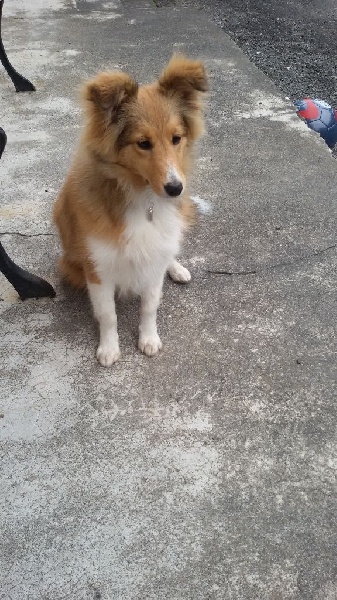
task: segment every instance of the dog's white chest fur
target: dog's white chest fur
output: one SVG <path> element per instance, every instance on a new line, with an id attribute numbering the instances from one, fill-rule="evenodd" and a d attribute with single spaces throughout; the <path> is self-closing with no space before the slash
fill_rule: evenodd
<path id="1" fill-rule="evenodd" d="M 183 224 L 176 203 L 170 199 L 166 199 L 155 196 L 152 192 L 147 191 L 132 198 L 125 216 L 125 230 L 119 244 L 108 243 L 97 238 L 89 238 L 88 243 L 92 260 L 99 276 L 111 278 L 111 282 L 123 293 L 130 291 L 139 295 L 144 289 L 158 284 L 168 267 L 179 251 Z"/>

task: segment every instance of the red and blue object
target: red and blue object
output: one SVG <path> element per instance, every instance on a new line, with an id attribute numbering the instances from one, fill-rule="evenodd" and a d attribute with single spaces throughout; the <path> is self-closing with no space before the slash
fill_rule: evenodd
<path id="1" fill-rule="evenodd" d="M 333 108 L 325 101 L 318 99 L 305 98 L 294 102 L 298 116 L 305 121 L 309 128 L 319 133 L 325 141 L 331 150 L 337 143 L 337 110 Z"/>

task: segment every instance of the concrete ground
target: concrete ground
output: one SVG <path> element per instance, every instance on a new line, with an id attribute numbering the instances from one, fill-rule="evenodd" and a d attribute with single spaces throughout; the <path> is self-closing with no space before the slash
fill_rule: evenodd
<path id="1" fill-rule="evenodd" d="M 337 108 L 337 4 L 336 0 L 267 0 L 155 0 L 161 6 L 191 6 L 201 8 L 229 35 L 258 67 L 271 78 L 287 97 L 297 100 L 304 97 L 321 98 Z"/>
<path id="2" fill-rule="evenodd" d="M 4 278 L 0 280 L 1 299 L 0 415 L 1 431 L 1 600 L 298 600 L 332 600 L 337 598 L 336 537 L 336 278 L 337 166 L 323 142 L 303 125 L 272 84 L 200 10 L 157 9 L 151 1 L 13 0 L 4 3 L 4 42 L 13 64 L 37 85 L 36 93 L 16 94 L 3 70 L 0 74 L 0 124 L 8 135 L 8 145 L 0 165 L 1 196 L 0 219 L 1 242 L 18 263 L 49 279 L 57 289 L 57 298 L 20 302 Z M 188 288 L 166 282 L 158 325 L 165 348 L 159 358 L 148 359 L 136 351 L 138 300 L 121 301 L 118 307 L 122 360 L 109 370 L 99 366 L 94 358 L 97 334 L 87 298 L 63 286 L 57 272 L 58 238 L 50 223 L 51 206 L 63 179 L 80 125 L 76 90 L 82 79 L 105 67 L 129 69 L 141 82 L 154 78 L 174 49 L 204 59 L 212 82 L 207 114 L 208 134 L 202 141 L 191 189 L 212 203 L 213 212 L 203 218 L 184 246 L 183 260 L 194 276 Z"/>

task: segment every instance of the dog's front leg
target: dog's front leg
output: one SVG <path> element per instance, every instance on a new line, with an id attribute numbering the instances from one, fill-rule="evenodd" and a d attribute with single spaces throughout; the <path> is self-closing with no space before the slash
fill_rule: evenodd
<path id="1" fill-rule="evenodd" d="M 98 360 L 102 366 L 111 366 L 120 356 L 117 328 L 117 318 L 115 309 L 114 292 L 114 286 L 109 278 L 99 284 L 87 282 L 88 291 L 92 304 L 94 314 L 99 323 L 100 335 L 100 340 L 96 355 Z"/>
<path id="2" fill-rule="evenodd" d="M 141 296 L 140 327 L 139 325 L 139 337 L 138 348 L 148 356 L 153 356 L 157 354 L 162 347 L 162 343 L 157 332 L 157 311 L 161 298 L 162 284 L 161 280 L 160 285 L 151 288 L 143 292 Z"/>

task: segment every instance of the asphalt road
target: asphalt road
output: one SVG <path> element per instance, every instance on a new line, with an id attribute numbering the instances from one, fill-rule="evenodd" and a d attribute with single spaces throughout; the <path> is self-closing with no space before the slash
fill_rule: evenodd
<path id="1" fill-rule="evenodd" d="M 157 5 L 164 6 L 175 4 L 179 6 L 193 6 L 204 9 L 223 29 L 261 70 L 271 78 L 284 94 L 294 100 L 305 96 L 322 98 L 337 108 L 337 0 L 287 0 L 282 2 L 274 0 L 158 0 Z"/>

